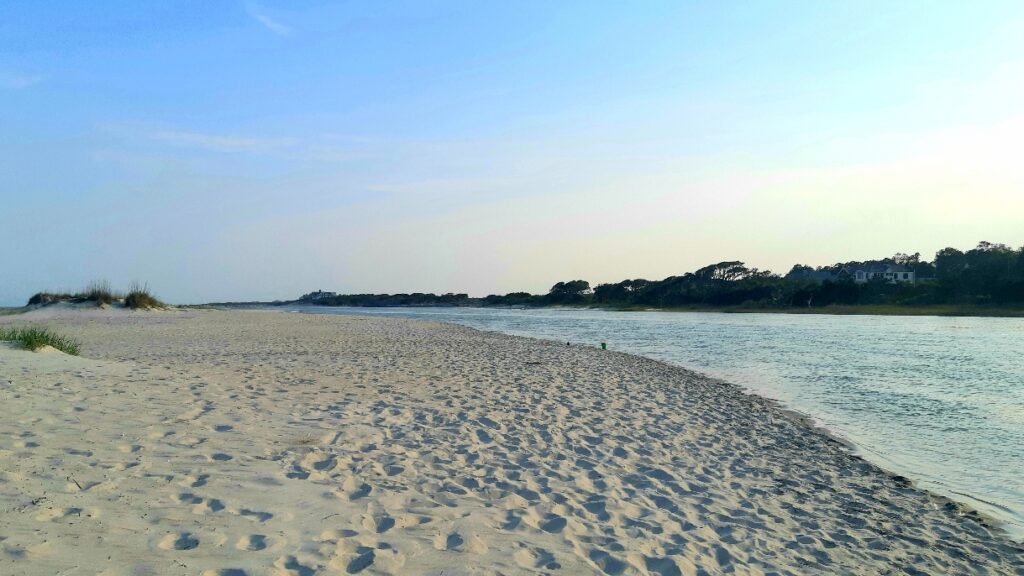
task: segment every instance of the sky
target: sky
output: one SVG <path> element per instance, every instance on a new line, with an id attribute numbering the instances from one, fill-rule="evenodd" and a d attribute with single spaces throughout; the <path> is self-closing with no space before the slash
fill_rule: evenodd
<path id="1" fill-rule="evenodd" d="M 464 292 L 474 296 L 515 291 L 543 293 L 556 281 L 583 278 L 594 284 L 632 278 L 660 279 L 728 259 L 784 274 L 794 263 L 817 265 L 917 252 L 928 258 L 946 245 L 968 250 L 982 240 L 1021 246 L 1024 235 L 1024 2 L 1012 1 L 631 2 L 249 1 L 0 2 L 0 305 L 18 305 L 39 290 L 74 290 L 97 278 L 122 287 L 139 280 L 170 303 L 288 299 L 316 289 L 344 292 Z"/>

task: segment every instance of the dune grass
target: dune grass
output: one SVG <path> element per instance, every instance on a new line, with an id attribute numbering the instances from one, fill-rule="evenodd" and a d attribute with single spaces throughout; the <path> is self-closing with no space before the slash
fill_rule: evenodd
<path id="1" fill-rule="evenodd" d="M 164 308 L 167 306 L 154 296 L 149 290 L 147 284 L 133 283 L 124 299 L 125 306 L 131 309 L 143 309 Z"/>
<path id="2" fill-rule="evenodd" d="M 39 292 L 33 295 L 28 301 L 28 306 L 37 305 L 45 306 L 56 303 L 65 302 L 78 304 L 90 302 L 100 306 L 123 303 L 125 307 L 132 309 L 145 309 L 164 308 L 168 307 L 150 292 L 146 283 L 133 283 L 130 287 L 128 293 L 124 294 L 114 291 L 108 281 L 101 280 L 91 282 L 82 290 L 76 293 L 62 292 Z"/>
<path id="3" fill-rule="evenodd" d="M 44 346 L 49 346 L 71 355 L 79 356 L 80 348 L 79 343 L 72 339 L 60 335 L 48 329 L 40 327 L 28 327 L 24 328 L 10 327 L 0 327 L 0 341 L 13 341 L 19 343 L 26 349 L 35 351 Z"/>
<path id="4" fill-rule="evenodd" d="M 116 293 L 112 290 L 109 282 L 104 280 L 90 282 L 86 287 L 84 291 L 76 295 L 77 299 L 94 302 L 98 305 L 108 305 L 112 304 L 117 300 L 121 300 L 122 296 Z"/>

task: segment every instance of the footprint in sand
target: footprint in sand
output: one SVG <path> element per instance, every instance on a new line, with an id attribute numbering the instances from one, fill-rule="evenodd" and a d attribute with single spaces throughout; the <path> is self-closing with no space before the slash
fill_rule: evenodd
<path id="1" fill-rule="evenodd" d="M 337 461 L 335 457 L 330 455 L 325 456 L 327 457 L 319 458 L 312 456 L 307 466 L 310 467 L 319 472 L 326 472 L 331 470 L 337 466 Z"/>
<path id="2" fill-rule="evenodd" d="M 681 576 L 682 572 L 674 560 L 668 557 L 645 557 L 645 567 L 653 574 L 660 576 Z"/>
<path id="3" fill-rule="evenodd" d="M 453 532 L 446 535 L 441 533 L 434 538 L 434 547 L 439 550 L 444 551 L 459 551 L 460 547 L 464 544 L 464 540 L 462 536 L 456 532 Z"/>
<path id="4" fill-rule="evenodd" d="M 204 514 L 214 512 L 219 512 L 225 508 L 223 502 L 218 499 L 207 499 L 193 507 L 192 512 L 195 514 Z"/>
<path id="5" fill-rule="evenodd" d="M 286 472 L 285 476 L 290 479 L 294 479 L 303 480 L 307 479 L 310 475 L 310 473 L 302 468 L 298 463 L 293 463 L 290 471 Z"/>
<path id="6" fill-rule="evenodd" d="M 261 523 L 265 522 L 273 517 L 272 513 L 247 509 L 238 509 L 237 514 L 243 517 L 251 519 Z"/>
<path id="7" fill-rule="evenodd" d="M 593 562 L 606 574 L 620 574 L 627 568 L 626 564 L 603 550 L 596 549 L 589 551 L 588 558 Z"/>
<path id="8" fill-rule="evenodd" d="M 335 493 L 340 497 L 344 496 L 351 500 L 357 500 L 368 496 L 372 490 L 372 486 L 364 482 L 360 482 L 352 476 L 343 482 L 341 486 L 342 490 Z"/>
<path id="9" fill-rule="evenodd" d="M 199 539 L 190 533 L 185 532 L 173 533 L 167 535 L 161 539 L 158 545 L 161 549 L 168 550 L 177 550 L 182 551 L 196 549 L 199 545 Z"/>
<path id="10" fill-rule="evenodd" d="M 183 504 L 198 504 L 202 502 L 203 498 L 199 496 L 189 492 L 183 492 L 178 494 L 175 498 L 176 501 Z"/>
<path id="11" fill-rule="evenodd" d="M 554 555 L 550 552 L 542 548 L 531 549 L 526 547 L 518 549 L 513 555 L 513 558 L 521 567 L 535 569 L 557 570 L 562 567 L 555 559 Z"/>
<path id="12" fill-rule="evenodd" d="M 385 514 L 369 514 L 364 516 L 361 523 L 363 528 L 367 530 L 372 531 L 378 534 L 383 534 L 393 527 L 394 527 L 396 523 L 395 519 Z"/>
<path id="13" fill-rule="evenodd" d="M 185 487 L 190 487 L 195 488 L 204 486 L 211 475 L 207 474 L 197 474 L 195 475 L 189 475 L 185 476 L 180 484 Z"/>
<path id="14" fill-rule="evenodd" d="M 257 551 L 265 549 L 267 546 L 266 536 L 259 534 L 250 534 L 252 535 L 242 536 L 236 544 L 237 549 L 245 551 Z"/>
<path id="15" fill-rule="evenodd" d="M 541 530 L 550 533 L 560 533 L 565 527 L 568 521 L 563 517 L 549 512 L 545 517 L 544 521 L 539 526 Z"/>
<path id="16" fill-rule="evenodd" d="M 299 562 L 295 556 L 287 556 L 278 558 L 274 565 L 282 576 L 311 576 L 315 573 L 314 569 Z"/>
<path id="17" fill-rule="evenodd" d="M 38 521 L 45 521 L 56 522 L 71 517 L 81 517 L 84 511 L 80 508 L 70 507 L 72 508 L 50 508 L 41 512 L 34 517 Z"/>
<path id="18" fill-rule="evenodd" d="M 225 505 L 218 499 L 207 499 L 189 492 L 184 492 L 177 495 L 175 498 L 180 504 L 193 504 L 192 512 L 195 514 L 203 514 L 211 512 L 218 512 L 224 509 Z"/>
<path id="19" fill-rule="evenodd" d="M 360 547 L 357 551 L 357 555 L 350 560 L 346 567 L 346 572 L 350 574 L 358 573 L 372 565 L 375 559 L 375 552 L 373 548 L 365 547 Z"/>

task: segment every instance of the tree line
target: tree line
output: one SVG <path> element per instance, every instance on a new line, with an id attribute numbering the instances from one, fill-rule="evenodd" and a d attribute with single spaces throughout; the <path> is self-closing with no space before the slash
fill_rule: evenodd
<path id="1" fill-rule="evenodd" d="M 921 260 L 920 254 L 897 254 L 891 257 L 867 262 L 851 261 L 816 268 L 797 263 L 785 276 L 749 267 L 740 261 L 728 261 L 709 265 L 692 272 L 655 281 L 632 279 L 593 286 L 584 280 L 558 282 L 543 296 L 521 292 L 487 296 L 481 304 L 495 306 L 595 305 L 613 307 L 720 307 L 739 306 L 755 308 L 821 307 L 835 305 L 880 305 L 919 306 L 948 304 L 982 306 L 1024 305 L 1024 248 L 1014 249 L 1003 244 L 982 242 L 976 247 L 965 252 L 950 247 L 939 251 L 932 261 Z M 853 271 L 887 266 L 913 273 L 913 281 L 900 281 L 880 275 L 859 283 Z"/>
<path id="2" fill-rule="evenodd" d="M 966 252 L 951 248 L 941 249 L 930 262 L 919 255 L 899 253 L 881 260 L 840 262 L 827 266 L 813 267 L 797 263 L 785 276 L 747 266 L 741 261 L 718 262 L 688 273 L 659 280 L 633 279 L 593 286 L 585 280 L 558 281 L 545 295 L 520 292 L 471 299 L 467 294 L 346 294 L 312 298 L 315 292 L 302 297 L 298 302 L 316 305 L 370 307 L 403 306 L 503 306 L 507 307 L 578 306 L 674 308 L 679 307 L 810 308 L 830 306 L 883 305 L 905 306 L 954 305 L 985 306 L 1024 306 L 1024 248 L 1014 249 L 1004 244 L 982 242 Z M 899 270 L 898 275 L 912 273 L 910 280 L 885 277 L 884 273 L 858 282 L 856 270 Z"/>
<path id="3" fill-rule="evenodd" d="M 451 306 L 468 305 L 472 301 L 467 294 L 459 294 L 449 293 L 440 295 L 429 293 L 416 293 L 406 294 L 343 294 L 313 299 L 310 294 L 304 295 L 297 302 L 328 306 L 375 307 L 420 306 Z M 280 305 L 289 304 L 289 302 L 276 302 Z"/>

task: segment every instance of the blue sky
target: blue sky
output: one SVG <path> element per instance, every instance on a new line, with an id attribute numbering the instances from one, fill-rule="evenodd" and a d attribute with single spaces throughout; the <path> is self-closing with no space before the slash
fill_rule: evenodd
<path id="1" fill-rule="evenodd" d="M 475 295 L 516 290 L 544 291 L 555 281 L 581 277 L 596 283 L 632 277 L 660 278 L 728 258 L 783 272 L 795 262 L 820 264 L 993 241 L 1024 244 L 1024 181 L 1015 152 L 1024 144 L 1024 4 L 1017 2 L 513 2 L 104 2 L 9 2 L 0 6 L 0 227 L 9 241 L 0 244 L 0 304 L 16 304 L 39 289 L 77 288 L 94 278 L 147 281 L 161 295 L 174 302 L 287 298 L 315 288 L 343 291 L 465 291 Z"/>

